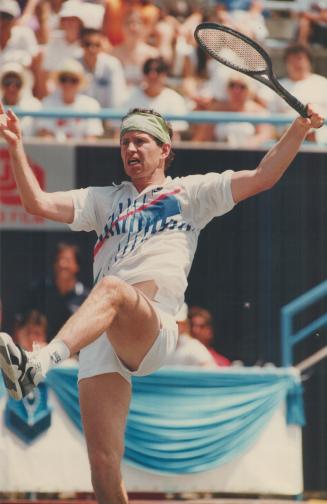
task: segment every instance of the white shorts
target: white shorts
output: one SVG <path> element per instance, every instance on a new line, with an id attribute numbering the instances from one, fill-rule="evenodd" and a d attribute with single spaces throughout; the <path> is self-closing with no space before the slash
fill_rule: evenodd
<path id="1" fill-rule="evenodd" d="M 152 303 L 157 313 L 161 323 L 161 328 L 157 337 L 153 345 L 143 359 L 138 369 L 134 371 L 129 370 L 119 359 L 110 342 L 106 333 L 104 333 L 92 343 L 81 350 L 79 357 L 79 367 L 78 380 L 80 380 L 102 374 L 109 373 L 118 373 L 130 383 L 132 376 L 144 376 L 150 374 L 158 369 L 165 364 L 165 360 L 176 348 L 178 336 L 178 328 L 174 317 L 161 309 L 159 303 Z"/>

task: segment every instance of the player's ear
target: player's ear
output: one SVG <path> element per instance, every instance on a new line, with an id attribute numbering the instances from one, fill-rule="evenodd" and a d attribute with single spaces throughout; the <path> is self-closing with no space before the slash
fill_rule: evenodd
<path id="1" fill-rule="evenodd" d="M 166 159 L 169 155 L 171 150 L 171 144 L 166 143 L 162 145 L 162 157 Z"/>

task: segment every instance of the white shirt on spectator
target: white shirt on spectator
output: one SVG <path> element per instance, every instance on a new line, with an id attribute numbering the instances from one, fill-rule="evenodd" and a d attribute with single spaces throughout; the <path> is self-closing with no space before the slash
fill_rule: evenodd
<path id="1" fill-rule="evenodd" d="M 11 35 L 4 49 L 0 51 L 0 66 L 7 62 L 15 62 L 19 63 L 23 66 L 26 67 L 30 66 L 33 57 L 35 57 L 39 52 L 39 47 L 34 33 L 31 28 L 23 26 L 14 26 L 11 31 Z"/>
<path id="2" fill-rule="evenodd" d="M 294 81 L 288 78 L 280 79 L 280 83 L 293 95 L 304 104 L 310 103 L 314 105 L 323 115 L 327 115 L 327 79 L 326 77 L 313 73 L 306 78 L 298 81 Z M 275 113 L 287 113 L 296 115 L 298 113 L 276 94 L 268 105 L 270 110 Z M 316 142 L 327 143 L 327 126 L 323 126 L 323 127 L 315 131 Z"/>
<path id="3" fill-rule="evenodd" d="M 103 128 L 101 120 L 94 118 L 89 119 L 73 118 L 64 119 L 58 118 L 51 119 L 46 118 L 37 120 L 37 130 L 44 129 L 53 133 L 58 140 L 63 140 L 66 138 L 70 138 L 79 139 L 91 136 L 101 136 L 103 133 Z M 62 108 L 75 110 L 79 112 L 96 112 L 100 111 L 100 105 L 94 98 L 81 94 L 77 94 L 74 103 L 68 105 L 64 103 L 60 94 L 59 91 L 56 91 L 45 98 L 42 102 L 43 108 Z"/>
<path id="4" fill-rule="evenodd" d="M 108 108 L 112 107 L 112 108 L 121 106 L 127 95 L 127 87 L 122 65 L 118 58 L 105 53 L 100 53 L 97 58 L 95 69 L 92 73 L 86 66 L 83 57 L 79 58 L 78 61 L 83 65 L 88 83 L 86 88 L 83 90 L 85 94 L 94 98 L 100 103 L 101 107 Z"/>
<path id="5" fill-rule="evenodd" d="M 44 49 L 44 60 L 43 65 L 45 70 L 50 72 L 59 70 L 62 65 L 66 60 L 71 59 L 77 59 L 81 57 L 82 53 L 82 49 L 79 42 L 69 43 L 65 40 L 64 36 L 64 32 L 60 30 L 57 30 L 52 33 L 51 39 Z"/>
<path id="6" fill-rule="evenodd" d="M 24 110 L 34 111 L 39 110 L 43 107 L 41 101 L 34 97 L 29 91 L 23 94 L 18 103 L 18 107 Z M 35 136 L 36 132 L 36 127 L 37 121 L 34 117 L 26 116 L 20 119 L 21 128 L 23 133 L 24 137 Z"/>
<path id="7" fill-rule="evenodd" d="M 196 339 L 185 333 L 179 335 L 176 349 L 173 353 L 169 355 L 168 359 L 165 361 L 165 365 L 170 366 L 194 366 L 217 367 L 213 357 L 205 346 L 201 342 Z"/>
<path id="8" fill-rule="evenodd" d="M 163 89 L 159 95 L 155 97 L 148 96 L 143 90 L 138 87 L 132 89 L 128 99 L 124 102 L 123 106 L 128 109 L 136 107 L 147 108 L 151 108 L 163 115 L 168 114 L 178 114 L 182 115 L 188 113 L 186 102 L 184 98 L 174 90 L 167 87 Z M 174 131 L 184 131 L 188 129 L 188 123 L 185 121 L 174 121 L 173 124 Z"/>

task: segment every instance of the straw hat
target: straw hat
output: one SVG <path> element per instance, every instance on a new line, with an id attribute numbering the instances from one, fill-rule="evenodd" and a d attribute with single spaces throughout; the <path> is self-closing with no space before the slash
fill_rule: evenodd
<path id="1" fill-rule="evenodd" d="M 55 73 L 55 77 L 57 81 L 63 75 L 68 75 L 73 76 L 78 78 L 80 82 L 80 87 L 86 87 L 87 81 L 84 69 L 82 65 L 79 61 L 72 59 L 67 59 L 60 65 L 58 69 Z"/>
<path id="2" fill-rule="evenodd" d="M 1 83 L 4 77 L 8 75 L 14 75 L 18 77 L 22 82 L 22 86 L 23 88 L 30 87 L 31 84 L 30 79 L 26 70 L 23 66 L 18 63 L 14 62 L 7 62 L 0 67 L 0 83 Z"/>

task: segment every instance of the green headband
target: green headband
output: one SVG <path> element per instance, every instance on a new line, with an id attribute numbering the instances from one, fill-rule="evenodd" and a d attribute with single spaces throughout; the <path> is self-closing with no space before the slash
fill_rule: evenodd
<path id="1" fill-rule="evenodd" d="M 141 112 L 136 112 L 123 120 L 121 127 L 120 138 L 127 132 L 134 131 L 139 131 L 147 133 L 151 135 L 157 139 L 165 144 L 171 144 L 171 140 L 169 135 L 169 131 L 163 118 L 155 115 Z"/>

